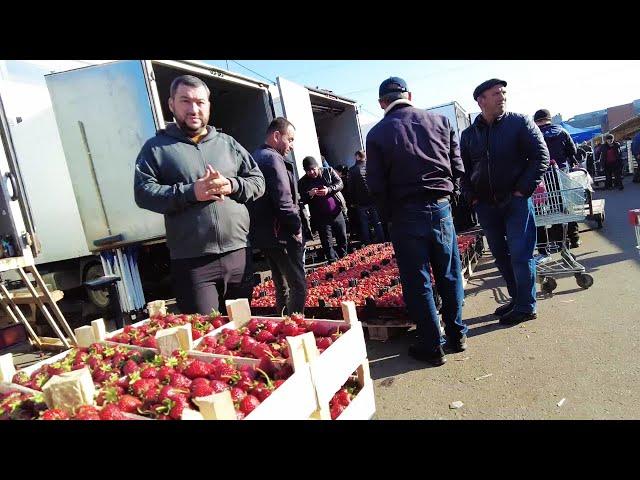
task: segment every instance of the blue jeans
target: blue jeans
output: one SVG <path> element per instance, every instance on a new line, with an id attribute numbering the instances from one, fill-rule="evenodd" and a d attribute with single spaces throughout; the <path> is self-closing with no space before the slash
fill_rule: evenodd
<path id="1" fill-rule="evenodd" d="M 356 208 L 358 215 L 359 224 L 360 228 L 361 240 L 364 244 L 371 244 L 370 229 L 370 225 L 374 226 L 375 238 L 375 242 L 380 243 L 384 241 L 384 236 L 378 213 L 375 206 L 357 206 Z"/>
<path id="2" fill-rule="evenodd" d="M 497 266 L 506 283 L 509 294 L 515 303 L 514 311 L 522 313 L 532 313 L 536 311 L 536 265 L 533 257 L 536 244 L 536 228 L 534 218 L 533 202 L 531 198 L 512 196 L 509 201 L 501 205 L 494 205 L 481 201 L 475 205 L 475 209 Z"/>
<path id="3" fill-rule="evenodd" d="M 415 203 L 405 204 L 392 213 L 391 235 L 398 265 L 404 298 L 410 318 L 416 325 L 418 340 L 421 345 L 429 349 L 435 348 L 445 342 L 440 333 L 440 323 L 434 300 L 429 267 L 431 266 L 443 304 L 441 310 L 447 338 L 451 341 L 459 340 L 468 330 L 462 319 L 462 305 L 464 294 L 462 281 L 461 264 L 455 229 L 449 202 L 423 201 Z"/>

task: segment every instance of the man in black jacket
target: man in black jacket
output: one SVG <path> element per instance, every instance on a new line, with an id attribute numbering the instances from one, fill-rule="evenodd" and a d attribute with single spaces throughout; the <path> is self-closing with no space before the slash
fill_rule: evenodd
<path id="1" fill-rule="evenodd" d="M 293 148 L 295 128 L 288 120 L 278 117 L 272 121 L 267 130 L 265 143 L 252 154 L 265 178 L 266 192 L 264 196 L 250 204 L 251 224 L 251 242 L 253 246 L 262 250 L 270 265 L 275 288 L 277 309 L 279 314 L 303 313 L 306 299 L 306 284 L 303 257 L 304 245 L 300 212 L 296 199 L 297 195 L 294 177 L 294 163 L 286 157 Z"/>
<path id="2" fill-rule="evenodd" d="M 303 159 L 303 167 L 306 172 L 298 182 L 298 187 L 302 202 L 310 205 L 310 212 L 312 229 L 318 231 L 326 260 L 332 262 L 347 255 L 347 247 L 346 226 L 343 212 L 346 208 L 343 196 L 339 193 L 343 188 L 342 180 L 332 167 L 322 168 L 314 157 L 308 156 Z M 333 249 L 333 235 L 336 240 L 336 250 Z"/>
<path id="3" fill-rule="evenodd" d="M 612 180 L 613 178 L 613 183 L 619 190 L 623 190 L 624 188 L 622 181 L 622 173 L 623 165 L 621 155 L 621 147 L 619 143 L 614 140 L 614 134 L 607 134 L 605 137 L 605 143 L 601 146 L 598 156 L 599 154 L 600 165 L 603 165 L 606 177 L 605 184 L 605 189 L 612 189 Z"/>
<path id="4" fill-rule="evenodd" d="M 379 243 L 384 241 L 384 236 L 379 216 L 375 206 L 374 200 L 370 192 L 366 177 L 367 173 L 366 155 L 363 150 L 358 150 L 355 154 L 356 164 L 349 169 L 349 190 L 351 202 L 355 205 L 360 229 L 360 239 L 364 245 L 372 243 L 370 232 L 370 227 L 373 227 L 375 235 L 374 243 Z"/>
<path id="5" fill-rule="evenodd" d="M 449 198 L 464 172 L 455 132 L 445 116 L 432 114 L 414 107 L 405 80 L 391 76 L 379 86 L 379 104 L 385 112 L 384 118 L 369 131 L 366 141 L 367 163 L 367 182 L 383 221 L 391 221 L 390 231 L 401 279 L 403 295 L 410 318 L 416 325 L 418 343 L 409 347 L 409 356 L 438 367 L 446 362 L 442 346 L 445 342 L 440 333 L 440 322 L 434 300 L 430 272 L 431 267 L 443 303 L 441 311 L 447 339 L 445 347 L 451 352 L 461 352 L 467 348 L 466 339 L 467 328 L 462 319 L 463 288 L 460 258 Z"/>
<path id="6" fill-rule="evenodd" d="M 245 203 L 264 194 L 264 178 L 250 154 L 232 137 L 218 132 L 208 124 L 210 114 L 209 89 L 199 78 L 186 74 L 173 80 L 170 89 L 169 107 L 175 119 L 144 144 L 136 161 L 134 184 L 135 200 L 138 206 L 164 215 L 167 243 L 170 252 L 172 277 L 177 303 L 181 312 L 207 314 L 220 307 L 219 295 L 225 298 L 251 298 L 253 272 L 251 262 L 251 252 L 248 248 L 249 216 Z"/>
<path id="7" fill-rule="evenodd" d="M 492 79 L 481 83 L 474 91 L 473 96 L 483 111 L 461 135 L 461 154 L 465 169 L 461 185 L 466 199 L 475 209 L 498 268 L 506 282 L 511 301 L 497 309 L 495 313 L 501 316 L 500 323 L 510 325 L 536 318 L 536 269 L 534 257 L 536 242 L 536 231 L 533 205 L 531 197 L 549 165 L 549 153 L 542 134 L 530 117 L 506 111 L 506 80 Z"/>

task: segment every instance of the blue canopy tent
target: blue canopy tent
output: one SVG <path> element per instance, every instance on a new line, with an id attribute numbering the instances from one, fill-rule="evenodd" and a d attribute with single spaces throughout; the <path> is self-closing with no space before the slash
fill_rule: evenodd
<path id="1" fill-rule="evenodd" d="M 565 129 L 576 143 L 581 143 L 585 141 L 590 141 L 594 136 L 602 134 L 602 130 L 600 126 L 595 126 L 584 128 L 580 128 L 574 127 L 569 124 L 565 122 L 561 122 L 560 126 Z"/>

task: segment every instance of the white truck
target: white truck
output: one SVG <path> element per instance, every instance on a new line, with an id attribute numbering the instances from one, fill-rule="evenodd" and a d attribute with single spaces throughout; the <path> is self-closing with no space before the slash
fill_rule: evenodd
<path id="1" fill-rule="evenodd" d="M 45 79 L 50 95 L 85 242 L 80 250 L 92 253 L 105 248 L 119 248 L 133 245 L 141 246 L 139 261 L 143 285 L 163 273 L 157 266 L 165 265 L 164 273 L 168 273 L 168 252 L 164 243 L 165 229 L 162 215 L 141 209 L 135 204 L 133 196 L 133 181 L 136 156 L 145 141 L 173 118 L 168 106 L 169 88 L 172 80 L 182 74 L 196 75 L 206 83 L 211 91 L 211 124 L 236 139 L 250 152 L 262 144 L 267 126 L 275 116 L 283 115 L 296 126 L 296 142 L 293 154 L 298 174 L 302 174 L 302 159 L 309 154 L 319 159 L 321 144 L 329 164 L 352 164 L 354 152 L 363 147 L 356 103 L 327 91 L 304 87 L 278 76 L 276 86 L 197 61 L 149 60 L 127 60 L 112 62 L 46 75 Z M 147 267 L 153 271 L 145 278 L 145 271 Z"/>
<path id="2" fill-rule="evenodd" d="M 431 113 L 435 113 L 446 116 L 450 121 L 456 132 L 458 141 L 460 141 L 460 135 L 465 129 L 471 125 L 470 115 L 462 108 L 458 102 L 454 101 L 448 103 L 427 108 L 425 109 Z"/>

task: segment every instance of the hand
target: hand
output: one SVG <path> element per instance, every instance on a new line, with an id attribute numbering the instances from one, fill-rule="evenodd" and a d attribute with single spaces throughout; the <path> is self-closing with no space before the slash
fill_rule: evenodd
<path id="1" fill-rule="evenodd" d="M 470 205 L 474 206 L 478 204 L 479 202 L 479 200 L 477 199 L 473 199 L 472 202 L 472 204 Z"/>
<path id="2" fill-rule="evenodd" d="M 222 201 L 224 197 L 215 194 L 212 183 L 214 180 L 212 170 L 207 168 L 204 176 L 196 180 L 194 188 L 196 199 L 199 201 Z"/>
<path id="3" fill-rule="evenodd" d="M 314 197 L 317 193 L 318 189 L 316 188 L 312 188 L 308 193 L 310 197 Z"/>
<path id="4" fill-rule="evenodd" d="M 329 191 L 328 187 L 324 186 L 326 187 L 324 187 L 317 189 L 316 194 L 320 196 L 325 196 L 327 195 Z"/>
<path id="5" fill-rule="evenodd" d="M 303 242 L 302 232 L 300 232 L 294 236 L 295 240 L 300 244 L 304 243 Z"/>
<path id="6" fill-rule="evenodd" d="M 513 194 L 514 196 L 519 197 L 524 197 L 524 195 L 519 191 L 514 191 Z"/>
<path id="7" fill-rule="evenodd" d="M 209 182 L 214 194 L 219 196 L 228 195 L 232 193 L 232 186 L 230 180 L 214 169 L 211 165 L 207 165 L 207 170 L 211 172 L 211 176 Z"/>

